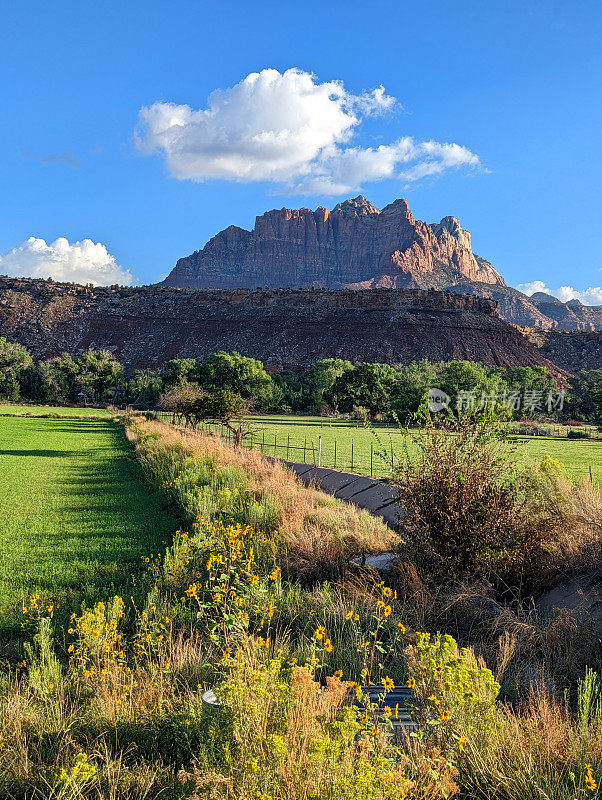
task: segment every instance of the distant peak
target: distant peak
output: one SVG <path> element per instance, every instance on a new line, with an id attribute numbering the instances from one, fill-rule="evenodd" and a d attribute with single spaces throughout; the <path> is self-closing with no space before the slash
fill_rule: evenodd
<path id="1" fill-rule="evenodd" d="M 362 195 L 358 195 L 356 198 L 350 199 L 336 205 L 331 213 L 337 213 L 343 215 L 344 217 L 363 216 L 379 214 L 380 210 L 371 203 Z"/>

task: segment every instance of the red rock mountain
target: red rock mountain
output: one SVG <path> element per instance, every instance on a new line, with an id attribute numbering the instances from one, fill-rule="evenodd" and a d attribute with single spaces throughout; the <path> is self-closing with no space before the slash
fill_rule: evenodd
<path id="1" fill-rule="evenodd" d="M 252 232 L 231 225 L 210 240 L 203 249 L 179 260 L 162 285 L 178 287 L 215 288 L 254 288 L 264 286 L 284 288 L 314 287 L 327 288 L 445 288 L 469 281 L 505 286 L 505 282 L 490 264 L 472 253 L 470 236 L 453 216 L 431 225 L 414 219 L 405 200 L 398 199 L 380 211 L 361 196 L 339 204 L 331 211 L 321 206 L 314 211 L 305 208 L 272 210 L 258 217 Z"/>
<path id="2" fill-rule="evenodd" d="M 503 319 L 518 326 L 573 331 L 602 330 L 602 307 L 587 307 L 575 301 L 564 303 L 544 294 L 529 297 L 507 285 L 492 265 L 472 252 L 470 232 L 462 229 L 456 217 L 446 216 L 438 223 L 429 224 L 414 219 L 405 200 L 399 199 L 379 210 L 363 196 L 337 204 L 330 212 L 327 208 L 273 210 L 257 217 L 252 232 L 232 225 L 211 239 L 203 249 L 179 260 L 162 285 L 180 288 L 325 288 L 330 289 L 433 288 L 485 297 L 496 301 Z"/>

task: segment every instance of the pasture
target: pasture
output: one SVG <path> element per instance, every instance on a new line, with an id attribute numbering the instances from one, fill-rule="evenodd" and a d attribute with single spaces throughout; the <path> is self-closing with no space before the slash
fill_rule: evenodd
<path id="1" fill-rule="evenodd" d="M 58 406 L 15 404 L 7 403 L 0 403 L 0 416 L 17 416 L 52 417 L 87 418 L 94 417 L 109 418 L 111 413 L 104 408 L 84 407 L 72 407 Z"/>
<path id="2" fill-rule="evenodd" d="M 14 628 L 15 616 L 11 612 L 29 593 L 36 592 L 55 603 L 83 600 L 89 602 L 117 591 L 132 593 L 132 576 L 140 573 L 141 556 L 157 551 L 169 541 L 177 524 L 145 482 L 122 427 L 108 419 L 55 419 L 0 416 L 0 610 L 3 630 Z"/>
<path id="3" fill-rule="evenodd" d="M 361 422 L 325 418 L 316 416 L 253 415 L 248 418 L 252 434 L 246 437 L 244 445 L 258 447 L 268 454 L 294 461 L 313 463 L 317 456 L 319 436 L 322 440 L 321 464 L 325 466 L 365 474 L 372 474 L 383 477 L 390 474 L 391 446 L 394 454 L 401 452 L 404 445 L 404 434 L 394 425 L 373 424 L 371 432 Z M 575 481 L 588 479 L 591 465 L 593 479 L 597 484 L 602 484 L 602 440 L 591 439 L 577 440 L 558 437 L 515 436 L 519 451 L 526 458 L 538 460 L 547 455 L 559 460 L 564 464 L 568 476 Z"/>

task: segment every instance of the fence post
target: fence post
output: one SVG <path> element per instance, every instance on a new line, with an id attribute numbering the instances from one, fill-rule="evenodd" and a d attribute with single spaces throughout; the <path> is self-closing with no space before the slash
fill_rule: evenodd
<path id="1" fill-rule="evenodd" d="M 316 464 L 316 460 L 314 442 L 313 437 L 311 437 L 311 444 L 313 461 L 314 465 Z"/>
<path id="2" fill-rule="evenodd" d="M 274 456 L 278 455 L 277 454 L 277 435 L 275 432 L 274 437 Z"/>
<path id="3" fill-rule="evenodd" d="M 370 477 L 374 476 L 373 475 L 373 443 L 371 440 L 370 459 Z"/>
<path id="4" fill-rule="evenodd" d="M 322 436 L 320 435 L 318 439 L 318 453 L 317 464 L 319 468 L 321 464 L 321 460 L 322 440 Z"/>
<path id="5" fill-rule="evenodd" d="M 334 467 L 336 470 L 337 452 L 337 441 L 335 437 L 334 444 Z"/>
<path id="6" fill-rule="evenodd" d="M 394 460 L 393 447 L 392 438 L 390 442 L 391 458 L 391 470 L 393 474 L 394 468 Z"/>
<path id="7" fill-rule="evenodd" d="M 304 439 L 303 456 L 303 463 L 307 463 L 306 460 L 306 452 L 307 438 L 305 435 Z"/>
<path id="8" fill-rule="evenodd" d="M 354 443 L 352 438 L 351 440 L 351 471 L 353 471 L 354 463 Z"/>
<path id="9" fill-rule="evenodd" d="M 593 484 L 593 480 L 592 469 L 591 464 L 589 467 L 589 473 L 590 483 Z"/>
<path id="10" fill-rule="evenodd" d="M 291 433 L 287 434 L 287 446 L 286 455 L 287 461 L 289 460 L 289 456 L 290 438 L 290 434 Z"/>

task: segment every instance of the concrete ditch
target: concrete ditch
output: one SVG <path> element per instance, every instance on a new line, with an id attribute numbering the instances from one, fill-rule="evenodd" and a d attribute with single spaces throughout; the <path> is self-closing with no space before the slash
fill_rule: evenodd
<path id="1" fill-rule="evenodd" d="M 302 463 L 282 461 L 282 463 L 300 479 L 306 485 L 314 485 L 337 498 L 351 503 L 375 516 L 382 518 L 387 525 L 394 529 L 398 529 L 401 511 L 397 503 L 398 489 L 389 483 L 360 475 L 335 470 Z"/>

